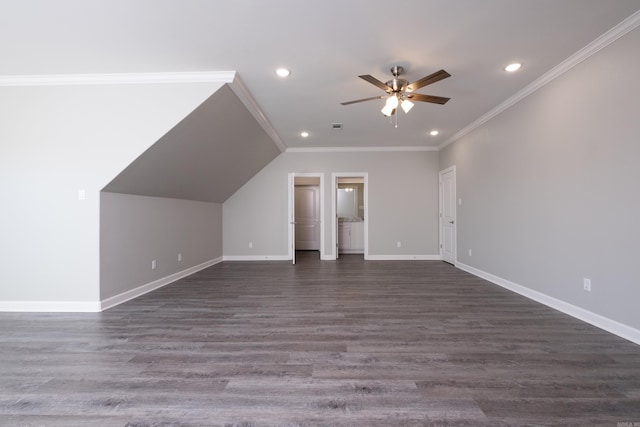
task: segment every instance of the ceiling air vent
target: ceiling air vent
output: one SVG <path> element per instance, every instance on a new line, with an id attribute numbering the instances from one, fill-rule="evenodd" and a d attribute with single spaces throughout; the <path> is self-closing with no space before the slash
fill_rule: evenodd
<path id="1" fill-rule="evenodd" d="M 343 124 L 341 123 L 332 123 L 332 129 L 335 130 L 342 130 L 343 126 Z"/>

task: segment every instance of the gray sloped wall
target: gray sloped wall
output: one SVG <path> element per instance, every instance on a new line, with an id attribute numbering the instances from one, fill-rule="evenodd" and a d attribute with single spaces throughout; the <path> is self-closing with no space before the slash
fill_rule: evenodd
<path id="1" fill-rule="evenodd" d="M 170 130 L 129 165 L 103 189 L 101 196 L 100 259 L 100 297 L 103 301 L 201 265 L 222 259 L 222 203 L 281 152 L 229 86 L 224 85 Z M 151 264 L 155 259 L 157 268 L 152 269 Z"/>

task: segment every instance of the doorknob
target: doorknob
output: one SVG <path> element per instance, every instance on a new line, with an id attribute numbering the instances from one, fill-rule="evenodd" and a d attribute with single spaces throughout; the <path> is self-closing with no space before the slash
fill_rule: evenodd
<path id="1" fill-rule="evenodd" d="M 454 221 L 449 221 L 450 224 L 454 224 Z"/>

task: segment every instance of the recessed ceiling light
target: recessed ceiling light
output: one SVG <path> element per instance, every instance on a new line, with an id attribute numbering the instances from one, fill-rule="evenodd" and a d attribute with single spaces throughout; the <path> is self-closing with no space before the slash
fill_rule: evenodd
<path id="1" fill-rule="evenodd" d="M 511 64 L 510 64 L 503 69 L 508 72 L 514 72 L 520 69 L 522 65 L 523 64 L 517 63 L 513 63 Z"/>
<path id="2" fill-rule="evenodd" d="M 431 136 L 435 136 L 439 134 L 439 131 L 437 130 L 432 130 L 430 133 Z"/>
<path id="3" fill-rule="evenodd" d="M 309 133 L 305 131 L 304 131 L 300 133 L 300 136 L 303 138 L 307 138 L 309 135 Z"/>
<path id="4" fill-rule="evenodd" d="M 288 69 L 284 68 L 279 68 L 276 70 L 276 74 L 281 77 L 288 77 L 291 73 L 292 72 Z"/>

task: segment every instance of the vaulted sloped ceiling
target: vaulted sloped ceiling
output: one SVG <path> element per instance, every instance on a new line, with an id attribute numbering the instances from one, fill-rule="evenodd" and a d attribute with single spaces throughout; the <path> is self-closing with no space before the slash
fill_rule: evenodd
<path id="1" fill-rule="evenodd" d="M 130 194 L 222 203 L 261 169 L 277 156 L 281 151 L 229 86 L 225 84 L 133 162 L 106 186 L 102 191 Z"/>

